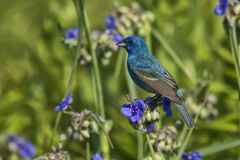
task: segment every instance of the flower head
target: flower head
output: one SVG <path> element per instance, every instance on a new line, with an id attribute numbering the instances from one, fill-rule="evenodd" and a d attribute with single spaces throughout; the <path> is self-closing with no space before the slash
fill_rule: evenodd
<path id="1" fill-rule="evenodd" d="M 136 122 L 142 118 L 144 111 L 146 108 L 146 106 L 143 100 L 136 100 L 131 104 L 126 104 L 122 105 L 121 110 L 122 114 L 128 117 L 131 121 L 132 122 Z"/>
<path id="2" fill-rule="evenodd" d="M 229 0 L 219 0 L 219 4 L 215 7 L 215 11 L 214 9 L 215 14 L 220 16 L 225 14 L 229 6 L 230 2 Z"/>
<path id="3" fill-rule="evenodd" d="M 153 131 L 155 127 L 155 122 L 159 120 L 160 115 L 158 110 L 152 110 L 149 108 L 149 104 L 146 103 L 145 100 L 132 100 L 131 97 L 127 96 L 127 100 L 131 103 L 129 103 L 122 105 L 121 110 L 122 114 L 127 117 L 128 117 L 130 125 L 135 129 L 140 132 L 142 133 L 146 132 L 148 133 Z"/>
<path id="4" fill-rule="evenodd" d="M 106 17 L 105 20 L 106 25 L 108 29 L 112 30 L 116 28 L 116 21 L 114 16 L 110 15 Z"/>
<path id="5" fill-rule="evenodd" d="M 200 153 L 198 152 L 194 152 L 190 153 L 183 153 L 182 158 L 182 160 L 202 160 L 202 157 Z"/>
<path id="6" fill-rule="evenodd" d="M 93 156 L 92 160 L 103 160 L 103 159 L 99 153 L 95 153 Z"/>
<path id="7" fill-rule="evenodd" d="M 36 153 L 34 145 L 30 142 L 22 138 L 15 135 L 9 135 L 7 140 L 8 144 L 8 145 L 11 151 L 12 150 L 17 151 L 21 157 L 26 158 L 32 158 L 34 157 Z"/>
<path id="8" fill-rule="evenodd" d="M 165 113 L 166 111 L 166 116 L 168 117 L 172 116 L 171 105 L 170 107 L 171 101 L 169 98 L 165 97 L 163 97 L 162 101 L 163 105 L 163 109 Z"/>
<path id="9" fill-rule="evenodd" d="M 72 48 L 77 46 L 78 40 L 78 36 L 80 31 L 79 28 L 70 28 L 72 29 L 68 29 L 65 33 L 64 38 L 64 42 L 67 48 Z"/>
<path id="10" fill-rule="evenodd" d="M 79 33 L 79 28 L 70 28 L 72 29 L 68 29 L 65 34 L 65 40 L 70 40 L 74 39 L 77 40 Z"/>
<path id="11" fill-rule="evenodd" d="M 177 129 L 173 126 L 167 126 L 169 127 L 164 127 L 157 131 L 159 132 L 155 133 L 151 133 L 150 135 L 151 143 L 152 143 L 155 150 L 157 152 L 161 151 L 161 152 L 172 155 L 172 154 L 177 153 L 180 147 L 181 146 L 179 141 L 178 140 L 177 136 L 178 134 Z"/>
<path id="12" fill-rule="evenodd" d="M 72 104 L 73 100 L 73 95 L 71 94 L 65 97 L 64 98 L 62 102 L 58 105 L 55 107 L 56 112 L 57 111 L 61 111 L 65 110 Z"/>

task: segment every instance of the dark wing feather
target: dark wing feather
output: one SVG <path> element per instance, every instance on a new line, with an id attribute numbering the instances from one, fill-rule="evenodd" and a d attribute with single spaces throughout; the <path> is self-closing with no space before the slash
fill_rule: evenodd
<path id="1" fill-rule="evenodd" d="M 178 88 L 176 83 L 167 71 L 168 74 L 167 74 L 163 72 L 163 77 L 159 72 L 147 70 L 140 70 L 135 68 L 134 70 L 132 67 L 132 71 L 139 76 L 140 79 L 148 86 L 152 88 L 156 92 L 161 94 L 169 98 L 174 102 L 180 104 L 181 104 L 183 100 L 177 93 Z"/>

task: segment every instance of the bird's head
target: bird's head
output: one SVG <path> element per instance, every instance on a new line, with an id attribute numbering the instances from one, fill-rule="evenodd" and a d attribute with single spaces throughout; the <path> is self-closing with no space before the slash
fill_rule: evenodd
<path id="1" fill-rule="evenodd" d="M 138 54 L 143 53 L 138 51 L 143 51 L 148 50 L 148 49 L 144 41 L 140 38 L 136 36 L 131 36 L 124 38 L 124 39 L 117 43 L 117 46 L 125 48 L 129 54 L 136 54 L 140 53 Z"/>

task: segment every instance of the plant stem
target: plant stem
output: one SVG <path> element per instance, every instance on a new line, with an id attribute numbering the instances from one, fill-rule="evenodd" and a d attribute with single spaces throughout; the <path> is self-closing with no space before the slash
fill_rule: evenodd
<path id="1" fill-rule="evenodd" d="M 178 155 L 174 158 L 177 160 L 181 159 L 181 157 L 186 148 L 191 136 L 193 131 L 195 128 L 190 128 L 190 129 L 187 133 L 187 127 L 184 127 L 183 132 L 185 133 L 181 134 L 181 137 L 179 137 L 183 140 L 181 141 L 182 145 L 179 151 L 178 150 Z M 197 121 L 202 110 L 203 106 L 204 105 L 202 105 L 199 111 L 195 117 L 194 120 L 196 124 L 197 122 Z M 185 139 L 183 142 L 184 137 Z"/>
<path id="2" fill-rule="evenodd" d="M 83 0 L 76 0 L 77 3 L 79 7 L 83 25 L 85 30 L 87 42 L 89 51 L 91 54 L 93 62 L 93 68 L 92 70 L 95 78 L 96 88 L 96 102 L 98 102 L 99 110 L 101 117 L 105 118 L 104 103 L 103 99 L 103 95 L 101 81 L 100 74 L 97 57 L 92 44 L 90 33 L 90 27 L 86 10 L 85 9 Z M 103 132 L 102 130 L 100 133 L 100 140 L 102 153 L 105 160 L 109 160 L 110 159 L 109 150 L 109 145 L 106 137 Z"/>
<path id="3" fill-rule="evenodd" d="M 120 74 L 123 63 L 124 58 L 124 54 L 119 51 L 118 50 L 118 55 L 116 67 L 114 73 L 114 79 L 117 80 Z"/>
<path id="4" fill-rule="evenodd" d="M 127 65 L 127 60 L 124 62 L 126 62 L 125 65 L 125 76 L 128 87 L 129 93 L 130 91 L 130 96 L 134 98 L 138 97 L 137 96 L 136 88 L 135 87 L 132 80 L 130 78 L 128 74 Z M 143 136 L 142 134 L 137 132 L 138 149 L 138 158 L 136 159 L 141 160 L 143 159 Z M 124 59 L 127 59 L 127 55 L 126 58 Z M 124 53 L 119 53 L 122 54 Z"/>
<path id="5" fill-rule="evenodd" d="M 91 156 L 90 151 L 90 143 L 88 141 L 86 144 L 86 160 L 90 160 L 91 159 L 90 156 L 91 158 L 90 154 Z"/>
<path id="6" fill-rule="evenodd" d="M 74 59 L 74 61 L 71 74 L 68 82 L 67 87 L 65 94 L 65 96 L 68 96 L 71 92 L 73 83 L 75 79 L 76 75 L 77 68 L 79 63 L 78 62 L 79 59 L 81 54 L 80 49 L 81 44 L 80 37 L 80 32 L 78 34 L 78 38 L 77 53 Z M 56 133 L 59 126 L 62 115 L 62 112 L 58 112 L 57 117 L 55 121 L 54 129 L 50 139 L 50 148 L 53 145 L 54 141 L 54 137 Z M 79 19 L 78 27 L 79 27 L 78 29 L 80 30 L 80 21 Z M 77 6 L 75 4 L 76 10 L 78 12 Z"/>
<path id="7" fill-rule="evenodd" d="M 147 134 L 146 133 L 146 137 L 149 148 L 151 155 L 151 156 L 153 160 L 157 160 L 156 155 L 155 157 L 155 153 L 153 149 L 152 145 L 150 141 L 149 135 Z"/>
<path id="8" fill-rule="evenodd" d="M 235 68 L 237 77 L 238 85 L 238 100 L 237 104 L 238 108 L 238 120 L 239 118 L 238 127 L 238 136 L 240 136 L 240 53 L 238 44 L 237 40 L 237 36 L 236 27 L 235 20 L 231 28 L 229 29 L 230 43 L 233 56 Z"/>
<path id="9" fill-rule="evenodd" d="M 136 159 L 141 160 L 143 159 L 143 137 L 141 133 L 137 133 L 138 148 L 138 158 Z"/>
<path id="10" fill-rule="evenodd" d="M 160 157 L 157 158 L 153 148 L 148 134 L 146 134 L 146 137 L 149 148 L 151 155 L 152 159 L 155 160 L 165 160 L 165 159 L 162 153 L 160 152 L 158 152 L 158 156 Z"/>

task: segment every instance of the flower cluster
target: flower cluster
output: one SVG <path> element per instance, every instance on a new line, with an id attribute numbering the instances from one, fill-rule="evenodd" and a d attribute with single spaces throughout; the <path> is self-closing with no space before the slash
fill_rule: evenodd
<path id="1" fill-rule="evenodd" d="M 71 159 L 69 153 L 66 151 L 54 151 L 50 153 L 48 153 L 35 159 L 36 160 L 69 160 Z"/>
<path id="2" fill-rule="evenodd" d="M 169 126 L 161 129 L 156 133 L 151 133 L 150 136 L 151 142 L 153 145 L 156 152 L 160 152 L 160 151 L 165 153 L 168 154 L 173 155 L 171 154 L 177 153 L 181 145 L 180 144 L 177 139 L 177 135 L 178 133 L 175 127 L 173 126 Z"/>
<path id="3" fill-rule="evenodd" d="M 70 125 L 68 128 L 68 133 L 73 139 L 77 139 L 81 141 L 90 138 L 90 134 L 93 133 L 98 133 L 99 131 L 99 124 L 103 124 L 103 119 L 96 114 L 88 110 L 84 110 L 81 112 L 72 112 L 71 120 Z"/>
<path id="4" fill-rule="evenodd" d="M 106 29 L 105 29 L 101 31 L 96 31 L 92 32 L 91 36 L 93 45 L 97 55 L 97 57 L 101 63 L 101 64 L 106 65 L 108 65 L 112 56 L 113 53 L 117 51 L 118 47 L 117 49 L 116 43 L 120 41 L 122 38 L 122 36 L 116 32 L 116 24 L 115 17 L 111 16 L 107 16 L 105 20 L 106 25 Z M 69 48 L 73 48 L 77 46 L 78 42 L 79 29 L 77 28 L 71 28 L 73 29 L 68 29 L 65 34 L 64 41 L 65 45 Z M 82 43 L 80 48 L 81 54 L 79 59 L 79 63 L 82 65 L 86 65 L 92 62 L 92 58 L 87 46 L 86 43 Z"/>
<path id="5" fill-rule="evenodd" d="M 49 153 L 47 153 L 35 159 L 36 160 L 69 160 L 71 159 L 69 153 L 66 151 L 64 151 L 62 150 L 64 141 L 66 140 L 66 138 L 65 134 L 61 134 L 60 137 L 60 143 L 59 141 L 58 146 L 54 147 L 56 146 L 51 147 L 53 148 L 53 151 Z"/>
<path id="6" fill-rule="evenodd" d="M 208 84 L 203 82 L 204 81 L 198 81 L 195 87 L 190 90 L 189 91 L 189 96 L 187 96 L 186 103 L 188 104 L 190 113 L 193 115 L 197 115 L 199 113 L 200 118 L 204 119 L 205 120 L 211 120 L 217 116 L 218 114 L 218 110 L 213 106 L 217 103 L 217 99 L 215 95 L 213 94 L 209 94 L 208 91 Z"/>
<path id="7" fill-rule="evenodd" d="M 129 97 L 128 96 L 128 101 L 131 103 L 127 103 L 121 106 L 121 111 L 124 116 L 128 117 L 129 121 L 132 126 L 132 127 L 141 132 L 152 132 L 155 127 L 155 122 L 159 120 L 160 115 L 158 111 L 156 109 L 152 110 L 149 107 L 145 102 L 144 100 L 133 100 Z"/>
<path id="8" fill-rule="evenodd" d="M 91 35 L 93 45 L 97 55 L 97 57 L 101 63 L 101 64 L 106 65 L 108 64 L 113 53 L 117 51 L 118 47 L 117 49 L 116 43 L 120 41 L 122 38 L 121 36 L 111 29 L 107 29 L 109 28 L 106 29 L 102 31 L 93 31 Z M 78 34 L 79 30 L 75 29 L 69 29 L 66 33 L 64 42 L 68 48 L 73 48 L 77 46 L 78 37 L 79 33 Z M 84 65 L 88 64 L 92 62 L 92 57 L 89 51 L 86 43 L 82 43 L 80 49 L 81 54 L 79 59 L 79 63 L 82 65 Z"/>
<path id="9" fill-rule="evenodd" d="M 190 153 L 184 153 L 182 156 L 182 160 L 202 160 L 202 157 L 200 153 L 198 152 L 194 152 Z"/>
<path id="10" fill-rule="evenodd" d="M 113 14 L 115 25 L 110 25 L 111 27 L 115 27 L 117 32 L 118 33 L 125 36 L 126 35 L 136 35 L 144 37 L 147 33 L 149 28 L 151 27 L 151 23 L 155 20 L 155 17 L 153 13 L 149 11 L 144 11 L 138 3 L 133 3 L 129 6 L 118 6 L 118 4 L 115 8 L 115 13 Z M 114 22 L 112 21 L 114 20 L 110 21 L 108 22 Z"/>
<path id="11" fill-rule="evenodd" d="M 13 134 L 14 135 L 9 135 L 7 138 L 7 144 L 9 151 L 18 153 L 21 157 L 26 159 L 30 159 L 34 157 L 36 153 L 34 145 L 30 142 L 23 138 L 17 136 Z"/>

